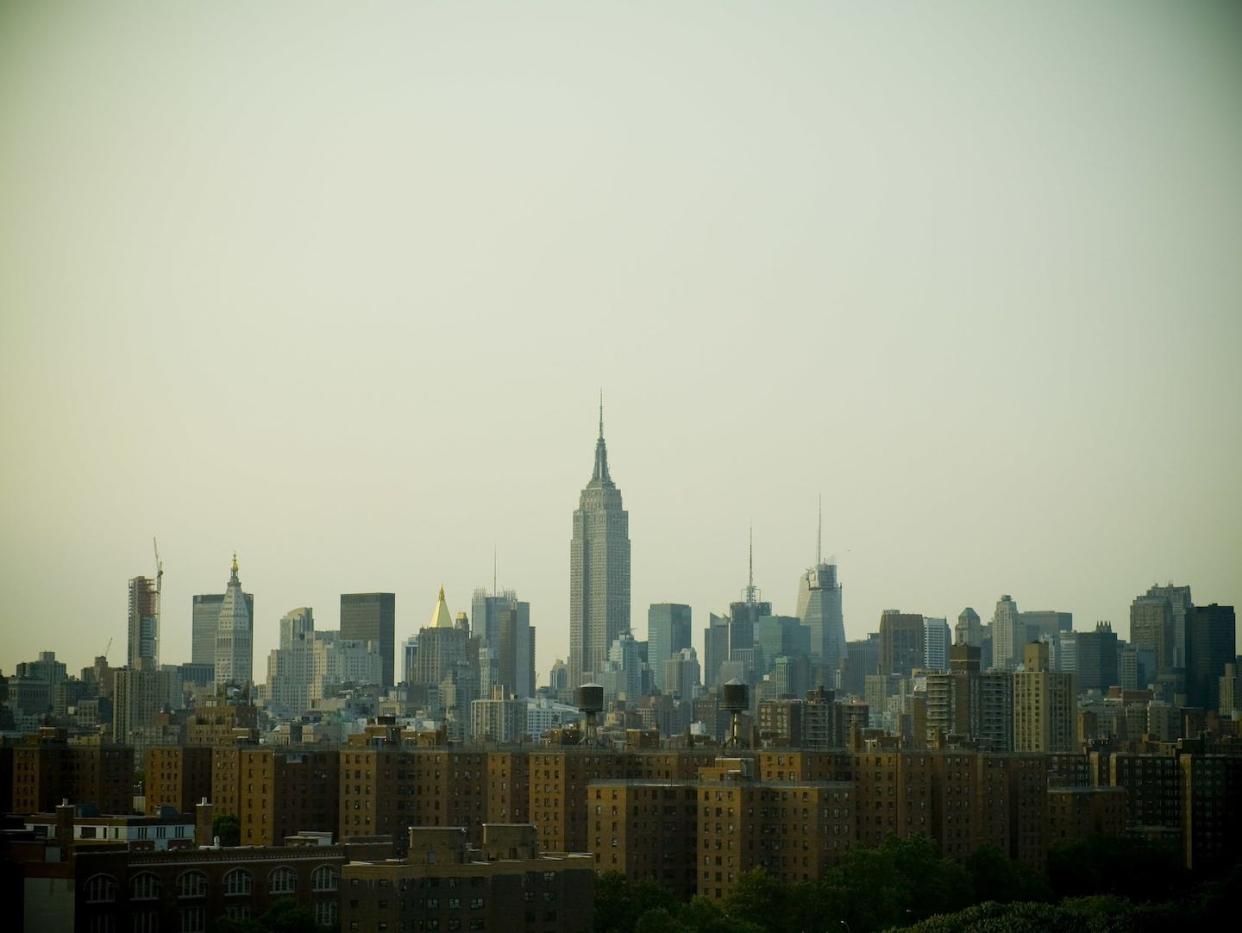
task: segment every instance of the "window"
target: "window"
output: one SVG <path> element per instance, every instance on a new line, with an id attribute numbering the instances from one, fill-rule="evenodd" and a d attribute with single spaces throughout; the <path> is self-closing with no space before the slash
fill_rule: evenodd
<path id="1" fill-rule="evenodd" d="M 235 868 L 227 873 L 224 877 L 225 895 L 229 896 L 250 895 L 253 887 L 253 877 L 250 871 L 240 868 Z"/>
<path id="2" fill-rule="evenodd" d="M 157 876 L 150 872 L 143 872 L 132 877 L 130 885 L 130 900 L 151 900 L 159 898 L 160 886 Z"/>
<path id="3" fill-rule="evenodd" d="M 177 883 L 177 893 L 180 898 L 202 897 L 206 895 L 207 883 L 207 876 L 201 871 L 188 871 L 179 875 Z"/>
<path id="4" fill-rule="evenodd" d="M 225 909 L 225 915 L 227 919 L 237 921 L 243 921 L 250 920 L 252 916 L 250 905 L 229 904 Z"/>
<path id="5" fill-rule="evenodd" d="M 275 894 L 290 894 L 296 890 L 297 880 L 295 872 L 290 868 L 283 866 L 272 871 L 269 877 L 269 892 Z"/>
<path id="6" fill-rule="evenodd" d="M 206 933 L 206 915 L 205 908 L 200 906 L 181 908 L 180 915 L 180 933 Z"/>
<path id="7" fill-rule="evenodd" d="M 133 913 L 130 927 L 131 933 L 158 933 L 159 929 L 159 914 L 155 911 Z"/>
<path id="8" fill-rule="evenodd" d="M 316 868 L 312 874 L 312 891 L 336 891 L 338 888 L 338 873 L 330 866 L 325 865 Z"/>
<path id="9" fill-rule="evenodd" d="M 98 874 L 90 878 L 85 885 L 86 903 L 110 903 L 116 901 L 118 885 L 116 879 L 110 875 Z"/>
<path id="10" fill-rule="evenodd" d="M 116 933 L 116 929 L 115 918 L 111 914 L 92 917 L 88 930 L 92 933 Z"/>
<path id="11" fill-rule="evenodd" d="M 319 926 L 335 926 L 338 919 L 338 905 L 336 899 L 323 899 L 315 902 L 314 911 L 315 923 Z"/>

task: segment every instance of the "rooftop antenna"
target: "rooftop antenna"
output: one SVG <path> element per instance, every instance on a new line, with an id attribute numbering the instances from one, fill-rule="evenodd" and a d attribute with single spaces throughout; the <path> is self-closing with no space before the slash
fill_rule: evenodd
<path id="1" fill-rule="evenodd" d="M 822 564 L 822 493 L 820 493 L 818 500 L 817 546 L 816 555 L 816 566 Z"/>
<path id="2" fill-rule="evenodd" d="M 757 589 L 754 585 L 753 578 L 753 524 L 748 527 L 748 584 L 744 591 L 745 601 L 752 604 L 756 602 Z"/>
<path id="3" fill-rule="evenodd" d="M 603 399 L 602 386 L 600 390 L 599 409 L 599 437 L 603 439 Z"/>
<path id="4" fill-rule="evenodd" d="M 494 543 L 493 552 L 493 597 L 495 597 L 497 593 L 497 549 Z"/>

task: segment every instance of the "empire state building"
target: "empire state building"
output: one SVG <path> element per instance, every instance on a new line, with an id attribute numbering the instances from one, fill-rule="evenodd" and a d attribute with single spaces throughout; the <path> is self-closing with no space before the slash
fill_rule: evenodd
<path id="1" fill-rule="evenodd" d="M 575 687 L 592 681 L 605 664 L 611 643 L 630 628 L 631 553 L 628 531 L 628 513 L 623 509 L 621 494 L 611 479 L 608 468 L 601 399 L 599 427 L 592 478 L 580 494 L 579 508 L 574 512 L 570 560 L 570 643 L 569 686 Z"/>

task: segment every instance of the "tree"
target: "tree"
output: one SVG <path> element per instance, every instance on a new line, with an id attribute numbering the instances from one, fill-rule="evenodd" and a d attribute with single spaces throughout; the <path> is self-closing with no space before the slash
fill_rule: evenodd
<path id="1" fill-rule="evenodd" d="M 213 817 L 212 829 L 213 837 L 218 838 L 222 847 L 234 847 L 240 845 L 240 822 L 237 816 L 230 814 L 222 814 Z"/>
<path id="2" fill-rule="evenodd" d="M 1047 901 L 1051 895 L 1046 879 L 1019 862 L 1010 858 L 995 846 L 982 846 L 965 860 L 964 866 L 970 877 L 974 902 L 979 903 L 990 901 L 1005 903 L 1016 901 Z"/>

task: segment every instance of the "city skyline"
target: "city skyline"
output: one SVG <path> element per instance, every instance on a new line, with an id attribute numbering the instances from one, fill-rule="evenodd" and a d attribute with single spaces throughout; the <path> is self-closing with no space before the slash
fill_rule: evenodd
<path id="1" fill-rule="evenodd" d="M 796 591 L 789 600 L 770 600 L 775 615 L 794 615 L 796 606 L 800 615 L 806 594 L 806 579 L 818 569 L 830 567 L 838 572 L 836 555 L 825 557 L 822 552 L 822 502 L 817 504 L 815 562 L 803 570 L 791 588 Z M 297 610 L 295 606 L 283 610 L 270 626 L 265 626 L 261 618 L 252 619 L 252 664 L 255 675 L 254 682 L 263 682 L 258 676 L 263 669 L 263 662 L 270 650 L 280 646 L 279 638 L 281 619 L 285 614 Z M 564 640 L 557 641 L 553 634 L 551 646 L 540 638 L 535 670 L 536 684 L 546 684 L 547 673 L 554 660 L 569 660 L 569 625 L 565 624 Z M 737 600 L 734 596 L 715 605 L 691 606 L 694 621 L 691 627 L 691 644 L 702 659 L 706 657 L 704 634 L 710 613 L 717 611 L 727 614 L 729 603 Z M 160 658 L 165 663 L 184 663 L 192 660 L 189 642 L 193 635 L 193 613 L 187 611 L 183 633 L 177 617 L 166 617 L 162 622 L 159 637 L 162 644 L 167 634 L 174 645 L 183 639 L 179 637 L 188 635 L 186 655 Z M 849 589 L 834 572 L 833 581 L 840 602 L 844 604 L 845 634 L 847 640 L 859 639 L 880 630 L 880 618 L 870 621 L 859 619 L 852 623 L 848 607 L 848 596 L 839 595 Z M 614 489 L 609 472 L 607 451 L 604 443 L 602 405 L 601 401 L 599 430 L 596 443 L 595 465 L 589 488 L 602 482 Z M 1109 621 L 1121 638 L 1129 639 L 1130 611 L 1128 603 L 1126 610 L 1115 619 L 1088 620 L 1080 616 L 1075 631 L 1092 631 L 1097 621 Z M 470 590 L 470 599 L 459 604 L 452 599 L 447 601 L 453 613 L 466 611 L 474 627 L 474 613 L 479 596 L 492 592 L 490 588 L 476 586 Z M 45 645 L 29 655 L 34 657 L 38 651 L 51 650 L 56 652 L 59 660 L 66 662 L 71 671 L 89 665 L 94 656 L 79 663 L 67 655 L 62 647 Z M 747 571 L 749 582 L 743 593 L 760 591 L 749 575 L 753 573 L 753 527 L 748 526 Z M 394 643 L 399 644 L 418 632 L 425 622 L 414 622 L 409 630 L 403 629 L 401 621 L 395 621 Z M 335 597 L 334 603 L 343 603 L 347 598 L 386 597 L 401 594 L 395 591 L 359 594 L 342 592 Z M 647 624 L 636 618 L 632 608 L 630 629 L 636 638 L 647 638 Z M 542 619 L 536 609 L 530 609 L 531 626 L 546 626 L 555 634 L 555 621 Z M 319 610 L 320 618 L 319 628 L 323 630 L 341 629 L 339 614 L 334 625 L 326 612 Z M 1201 598 L 1204 602 L 1234 605 L 1238 602 L 1231 595 L 1222 597 L 1213 594 Z M 229 589 L 236 585 L 239 561 L 235 551 L 230 566 Z M 912 606 L 901 609 L 935 619 L 934 610 Z M 130 624 L 130 613 L 126 612 L 119 623 L 124 636 Z M 395 611 L 394 600 L 389 600 L 387 611 L 398 620 L 402 617 Z M 1162 590 L 1176 581 L 1154 581 L 1151 585 Z M 253 595 L 246 592 L 247 612 L 253 612 Z M 1131 602 L 1145 599 L 1144 591 L 1139 590 L 1130 598 Z M 997 597 L 999 607 L 1012 597 L 1004 592 Z M 646 615 L 647 606 L 660 605 L 660 600 L 643 605 L 638 615 Z M 192 608 L 196 610 L 203 595 L 194 593 Z M 502 597 L 509 598 L 516 587 L 505 586 Z M 497 552 L 493 550 L 493 575 L 497 573 Z M 446 599 L 444 584 L 439 584 L 439 599 Z M 123 638 L 113 642 L 113 650 L 119 643 L 124 651 L 126 642 Z M 1022 604 L 1032 608 L 1037 602 L 1023 598 Z M 162 560 L 155 572 L 162 578 L 164 573 Z M 1074 612 L 1074 607 L 1056 606 L 1056 610 Z M 14 664 L 27 658 L 16 658 L 6 669 L 11 672 Z M 128 588 L 132 597 L 134 579 L 129 579 Z M 425 607 L 413 611 L 425 615 Z M 1177 580 L 1178 584 L 1187 584 L 1187 580 Z M 965 605 L 959 612 L 974 607 Z M 1020 653 L 1022 643 L 1015 642 Z M 492 589 L 497 585 L 493 576 Z M 178 631 L 167 630 L 170 625 Z M 1196 584 L 1189 582 L 1192 590 Z M 114 660 L 110 651 L 109 660 Z M 272 643 L 268 645 L 269 635 Z"/>
<path id="2" fill-rule="evenodd" d="M 1242 200 L 1239 5 L 1062 4 L 981 12 L 961 3 L 908 12 L 803 4 L 632 8 L 550 3 L 546 17 L 500 5 L 411 4 L 359 12 L 277 1 L 246 13 L 210 6 L 6 4 L 0 14 L 0 398 L 0 584 L 6 592 L 0 670 L 52 647 L 81 667 L 113 640 L 112 663 L 124 658 L 126 580 L 154 574 L 150 537 L 164 558 L 160 660 L 189 659 L 191 596 L 221 592 L 235 548 L 257 603 L 255 659 L 274 648 L 280 615 L 310 605 L 321 628 L 336 629 L 340 593 L 395 592 L 398 642 L 418 629 L 443 582 L 455 610 L 466 609 L 499 552 L 499 582 L 530 602 L 541 677 L 568 650 L 567 521 L 585 477 L 597 387 L 606 387 L 611 461 L 631 516 L 633 625 L 653 601 L 691 604 L 700 654 L 702 626 L 746 584 L 746 527 L 754 520 L 756 581 L 782 614 L 795 612 L 798 579 L 815 562 L 815 498 L 824 494 L 824 554 L 837 554 L 847 638 L 873 630 L 888 607 L 951 619 L 1011 592 L 1022 607 L 1070 610 L 1083 630 L 1106 618 L 1124 635 L 1132 600 L 1155 583 L 1191 584 L 1198 600 L 1242 604 L 1242 498 L 1239 494 Z"/>

